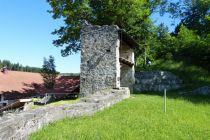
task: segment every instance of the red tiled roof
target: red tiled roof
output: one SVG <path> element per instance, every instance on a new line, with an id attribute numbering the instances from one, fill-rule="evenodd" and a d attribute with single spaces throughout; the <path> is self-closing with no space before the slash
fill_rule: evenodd
<path id="1" fill-rule="evenodd" d="M 38 73 L 23 72 L 13 71 L 9 71 L 5 74 L 1 72 L 0 73 L 0 94 L 4 94 L 5 98 L 8 99 L 15 99 L 24 98 L 32 96 L 39 94 L 52 93 L 70 93 L 75 92 L 76 89 L 78 93 L 79 85 L 79 77 L 77 76 L 59 76 L 56 80 L 56 84 L 54 90 L 49 91 L 44 87 L 42 78 L 40 74 Z"/>

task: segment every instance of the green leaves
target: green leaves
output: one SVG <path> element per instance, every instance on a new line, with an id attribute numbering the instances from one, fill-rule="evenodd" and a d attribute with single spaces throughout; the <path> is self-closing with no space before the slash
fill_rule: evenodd
<path id="1" fill-rule="evenodd" d="M 58 73 L 55 68 L 56 68 L 55 63 L 54 57 L 53 56 L 49 56 L 49 57 L 48 61 L 45 57 L 44 59 L 42 68 L 41 72 L 41 76 L 43 77 L 44 84 L 47 89 L 53 89 L 56 81 L 56 76 L 57 78 Z"/>
<path id="2" fill-rule="evenodd" d="M 208 33 L 210 32 L 210 22 L 208 19 L 208 18 L 210 14 L 210 1 L 208 0 L 181 0 L 178 2 L 170 2 L 168 5 L 168 12 L 171 13 L 172 17 L 181 19 L 181 23 L 179 24 L 182 24 L 188 28 L 188 29 L 193 30 L 199 35 L 204 36 Z"/>
<path id="3" fill-rule="evenodd" d="M 119 27 L 124 29 L 140 43 L 143 38 L 145 39 L 145 35 L 148 35 L 148 28 L 150 28 L 151 24 L 149 17 L 153 11 L 154 8 L 158 6 L 158 4 L 163 0 L 149 0 L 151 1 L 143 0 L 47 0 L 47 1 L 53 9 L 49 12 L 53 14 L 53 18 L 56 19 L 63 17 L 65 24 L 66 25 L 55 31 L 52 33 L 58 35 L 58 39 L 53 41 L 53 44 L 58 47 L 65 46 L 65 48 L 61 52 L 63 56 L 67 56 L 74 53 L 78 52 L 80 49 L 80 31 L 81 27 L 80 22 L 82 20 L 86 20 L 92 24 L 103 25 L 110 25 L 114 24 L 119 26 Z"/>
<path id="4" fill-rule="evenodd" d="M 179 32 L 177 38 L 178 36 L 178 38 L 182 45 L 183 43 L 185 46 L 189 46 L 192 42 L 196 41 L 199 37 L 191 30 L 187 29 L 186 27 L 182 25 Z"/>

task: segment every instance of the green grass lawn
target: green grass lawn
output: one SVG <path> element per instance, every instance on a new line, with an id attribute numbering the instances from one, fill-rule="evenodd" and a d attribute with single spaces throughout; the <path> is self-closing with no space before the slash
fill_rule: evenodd
<path id="1" fill-rule="evenodd" d="M 170 71 L 183 79 L 184 85 L 182 89 L 167 93 L 167 112 L 164 113 L 163 93 L 156 93 L 150 92 L 142 94 L 136 94 L 131 96 L 131 98 L 125 100 L 103 111 L 97 113 L 93 116 L 89 117 L 84 117 L 71 119 L 69 118 L 50 124 L 37 132 L 32 134 L 30 138 L 32 140 L 38 140 L 42 139 L 47 140 L 109 140 L 139 140 L 143 139 L 150 140 L 162 140 L 166 139 L 173 140 L 179 140 L 181 139 L 186 140 L 210 139 L 210 96 L 203 97 L 199 96 L 181 96 L 180 92 L 189 91 L 198 87 L 206 85 L 210 85 L 210 75 L 208 71 L 202 68 L 181 61 L 163 60 L 157 60 L 147 69 L 152 70 L 163 70 Z"/>
<path id="2" fill-rule="evenodd" d="M 164 113 L 163 108 L 163 97 L 159 94 L 136 94 L 131 96 L 131 98 L 125 100 L 115 105 L 110 108 L 103 111 L 97 113 L 93 116 L 89 117 L 85 117 L 70 119 L 69 118 L 50 124 L 37 132 L 32 134 L 30 138 L 32 140 L 92 140 L 119 140 L 128 139 L 133 140 L 150 139 L 154 140 L 161 139 L 161 140 L 166 139 L 185 139 L 194 140 L 201 139 L 210 139 L 210 98 L 196 97 L 190 97 L 188 98 L 176 96 L 172 93 L 168 93 L 167 106 L 167 113 Z"/>

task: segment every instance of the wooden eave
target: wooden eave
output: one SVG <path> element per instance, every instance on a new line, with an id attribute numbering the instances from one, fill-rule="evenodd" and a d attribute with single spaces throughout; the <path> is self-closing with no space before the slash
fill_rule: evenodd
<path id="1" fill-rule="evenodd" d="M 140 45 L 129 35 L 127 34 L 129 33 L 124 32 L 126 31 L 121 29 L 118 31 L 121 41 L 127 42 L 126 43 L 133 49 L 134 49 Z"/>
<path id="2" fill-rule="evenodd" d="M 130 61 L 124 58 L 120 57 L 119 60 L 120 62 L 127 65 L 131 67 L 135 64 Z"/>

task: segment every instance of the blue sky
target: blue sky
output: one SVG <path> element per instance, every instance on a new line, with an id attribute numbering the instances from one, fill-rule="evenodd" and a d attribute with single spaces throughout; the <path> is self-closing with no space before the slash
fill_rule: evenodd
<path id="1" fill-rule="evenodd" d="M 160 25 L 158 24 L 164 23 L 167 27 L 168 25 L 169 31 L 169 32 L 173 32 L 176 26 L 180 21 L 179 19 L 172 19 L 168 16 L 171 16 L 168 14 L 164 14 L 164 16 L 161 16 L 157 13 L 156 13 L 151 16 L 151 17 L 155 25 Z"/>
<path id="2" fill-rule="evenodd" d="M 52 54 L 55 58 L 55 61 L 58 71 L 63 72 L 76 73 L 80 71 L 80 54 L 77 54 L 66 57 L 62 57 L 60 53 L 60 48 L 56 48 L 52 43 L 52 39 L 56 39 L 56 35 L 51 35 L 51 32 L 55 29 L 60 27 L 64 23 L 60 20 L 56 20 L 52 19 L 51 15 L 46 11 L 51 8 L 45 0 L 0 0 L 0 60 L 4 59 L 9 60 L 14 63 L 18 62 L 23 65 L 35 66 L 36 67 L 41 67 L 43 63 L 43 57 L 47 57 Z M 151 16 L 157 24 L 163 22 L 170 26 L 171 22 L 167 16 L 161 18 L 158 14 Z M 170 31 L 172 31 L 174 27 L 169 27 Z"/>
<path id="3" fill-rule="evenodd" d="M 19 62 L 20 64 L 39 67 L 42 67 L 43 61 L 43 57 L 47 57 L 52 54 L 55 58 L 57 70 L 61 72 L 79 72 L 80 66 L 80 58 L 79 54 L 68 56 L 70 57 L 61 57 L 60 48 L 56 48 L 52 43 L 52 40 L 56 38 L 56 36 L 50 34 L 55 29 L 59 27 L 64 23 L 58 20 L 53 20 L 51 16 L 47 11 L 51 8 L 45 0 L 0 0 L 0 60 L 5 59 L 9 60 L 14 63 Z"/>

